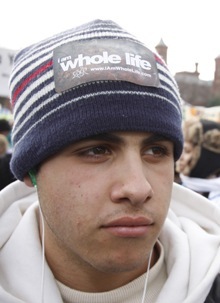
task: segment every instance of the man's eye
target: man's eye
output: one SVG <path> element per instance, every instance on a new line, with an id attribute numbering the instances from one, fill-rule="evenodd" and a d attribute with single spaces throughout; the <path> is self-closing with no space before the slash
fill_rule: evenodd
<path id="1" fill-rule="evenodd" d="M 105 146 L 99 145 L 101 146 L 96 146 L 85 149 L 80 152 L 80 155 L 90 157 L 108 155 L 110 154 L 110 150 Z"/>
<path id="2" fill-rule="evenodd" d="M 146 154 L 155 156 L 160 157 L 164 156 L 168 154 L 168 151 L 166 147 L 160 146 L 154 146 L 150 148 L 146 151 Z"/>
<path id="3" fill-rule="evenodd" d="M 102 146 L 98 146 L 94 147 L 88 150 L 88 154 L 100 155 L 109 153 L 106 147 Z"/>

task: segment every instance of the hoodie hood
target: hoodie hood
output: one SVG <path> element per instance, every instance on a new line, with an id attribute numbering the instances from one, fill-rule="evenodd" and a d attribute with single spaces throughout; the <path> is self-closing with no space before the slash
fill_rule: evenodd
<path id="1" fill-rule="evenodd" d="M 220 208 L 200 195 L 193 192 L 175 183 L 173 189 L 172 198 L 169 212 L 161 233 L 159 239 L 164 248 L 166 268 L 168 277 L 157 299 L 156 303 L 203 303 L 208 294 L 216 275 L 220 272 Z M 35 188 L 30 188 L 20 181 L 16 181 L 0 192 L 0 302 L 9 303 L 40 303 L 42 272 L 42 251 L 37 220 L 38 206 L 38 200 Z M 63 303 L 62 299 L 54 277 L 46 262 L 44 272 L 44 302 Z"/>

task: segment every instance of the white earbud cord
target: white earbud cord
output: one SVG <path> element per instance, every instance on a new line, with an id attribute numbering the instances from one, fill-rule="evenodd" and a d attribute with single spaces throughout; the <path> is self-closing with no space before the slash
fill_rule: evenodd
<path id="1" fill-rule="evenodd" d="M 148 265 L 147 269 L 145 282 L 144 287 L 143 295 L 142 298 L 141 303 L 144 303 L 145 302 L 145 298 L 147 290 L 148 281 L 150 268 L 151 261 L 153 249 L 152 249 L 149 256 Z"/>
<path id="2" fill-rule="evenodd" d="M 44 281 L 45 265 L 45 234 L 44 221 L 42 212 L 41 207 L 39 204 L 40 215 L 41 219 L 42 231 L 41 235 L 42 249 L 42 261 L 41 278 L 41 297 L 40 302 L 43 303 L 44 301 Z"/>

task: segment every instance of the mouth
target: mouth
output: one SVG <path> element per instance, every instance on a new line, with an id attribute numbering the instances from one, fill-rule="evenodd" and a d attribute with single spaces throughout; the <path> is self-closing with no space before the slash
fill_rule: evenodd
<path id="1" fill-rule="evenodd" d="M 149 231 L 153 224 L 153 221 L 145 217 L 133 217 L 125 216 L 127 217 L 122 217 L 115 220 L 111 221 L 101 227 L 104 229 L 104 230 L 113 235 L 118 237 L 133 238 L 143 237 L 147 235 Z"/>

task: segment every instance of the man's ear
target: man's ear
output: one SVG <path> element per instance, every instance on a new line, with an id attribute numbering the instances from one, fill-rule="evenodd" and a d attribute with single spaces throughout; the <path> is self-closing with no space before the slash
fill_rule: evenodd
<path id="1" fill-rule="evenodd" d="M 35 186 L 33 185 L 30 177 L 28 174 L 24 177 L 24 180 L 23 180 L 26 185 L 30 187 L 31 187 Z"/>
<path id="2" fill-rule="evenodd" d="M 31 187 L 35 186 L 33 187 L 37 187 L 36 172 L 33 170 L 31 170 L 24 178 L 24 182 L 27 186 Z"/>

